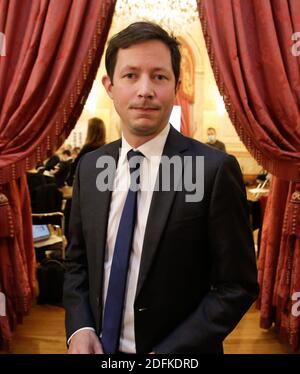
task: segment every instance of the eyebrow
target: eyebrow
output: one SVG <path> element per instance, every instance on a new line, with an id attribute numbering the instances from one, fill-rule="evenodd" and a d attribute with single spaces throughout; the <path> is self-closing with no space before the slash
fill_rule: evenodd
<path id="1" fill-rule="evenodd" d="M 125 72 L 126 71 L 131 70 L 135 71 L 142 70 L 139 67 L 127 65 L 125 67 L 121 69 L 121 73 Z M 151 71 L 155 72 L 159 71 L 167 73 L 169 71 L 163 67 L 156 67 Z"/>

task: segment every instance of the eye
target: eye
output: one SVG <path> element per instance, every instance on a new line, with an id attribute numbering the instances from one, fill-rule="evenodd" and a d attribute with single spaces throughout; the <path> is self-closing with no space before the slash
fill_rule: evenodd
<path id="1" fill-rule="evenodd" d="M 136 77 L 136 74 L 134 73 L 128 73 L 124 75 L 125 78 L 132 79 Z"/>
<path id="2" fill-rule="evenodd" d="M 155 77 L 155 79 L 160 81 L 163 80 L 167 80 L 167 77 L 165 75 L 161 74 L 157 74 Z"/>

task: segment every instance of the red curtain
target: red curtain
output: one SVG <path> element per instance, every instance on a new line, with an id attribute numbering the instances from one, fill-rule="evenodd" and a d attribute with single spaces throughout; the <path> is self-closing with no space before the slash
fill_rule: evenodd
<path id="1" fill-rule="evenodd" d="M 236 0 L 197 0 L 205 39 L 218 86 L 224 99 L 230 117 L 240 137 L 250 152 L 262 166 L 273 174 L 285 180 L 300 180 L 300 116 L 299 112 L 300 102 L 300 58 L 293 55 L 291 50 L 294 43 L 291 38 L 293 33 L 300 30 L 300 2 L 296 0 L 254 0 L 250 1 Z"/>
<path id="2" fill-rule="evenodd" d="M 261 243 L 258 271 L 259 283 L 264 293 L 264 297 L 259 299 L 258 305 L 262 313 L 261 323 L 262 327 L 267 328 L 271 327 L 273 321 L 276 315 L 276 309 L 273 303 L 273 296 L 275 287 L 276 271 L 278 267 L 280 252 L 281 239 L 285 208 L 288 202 L 289 186 L 289 182 L 274 177 L 271 186 L 269 194 L 272 196 L 280 196 L 280 199 L 276 199 L 268 198 L 268 199 L 265 211 L 269 218 L 263 222 L 262 236 L 264 239 Z"/>
<path id="3" fill-rule="evenodd" d="M 296 351 L 300 345 L 300 320 L 298 314 L 293 312 L 293 306 L 299 309 L 295 304 L 299 298 L 293 299 L 292 295 L 300 291 L 300 222 L 299 215 L 300 193 L 295 191 L 300 191 L 300 185 L 295 185 L 295 183 L 281 180 L 275 177 L 273 180 L 270 193 L 271 198 L 268 199 L 266 211 L 269 212 L 268 217 L 264 222 L 262 236 L 264 239 L 262 242 L 258 271 L 259 281 L 261 288 L 261 295 L 258 301 L 258 306 L 261 310 L 261 327 L 269 329 L 275 321 L 275 326 L 281 337 L 291 345 Z"/>
<path id="4" fill-rule="evenodd" d="M 27 312 L 34 293 L 34 255 L 31 230 L 30 202 L 24 174 L 26 170 L 30 169 L 50 155 L 51 151 L 61 145 L 74 126 L 82 110 L 96 74 L 110 27 L 116 0 L 22 0 L 22 4 L 17 0 L 0 0 L 0 31 L 5 35 L 6 47 L 6 55 L 0 58 L 0 240 L 0 291 L 6 295 L 7 316 L 0 316 L 0 346 L 8 348 L 11 338 L 11 331 Z"/>
<path id="5" fill-rule="evenodd" d="M 12 332 L 15 328 L 17 324 L 22 322 L 23 316 L 27 314 L 29 310 L 32 298 L 34 297 L 35 283 L 35 259 L 33 250 L 31 226 L 31 212 L 30 203 L 26 180 L 26 175 L 23 176 L 2 186 L 2 192 L 1 197 L 7 197 L 6 204 L 1 203 L 0 210 L 11 208 L 7 218 L 10 222 L 8 235 L 4 235 L 3 230 L 0 236 L 0 278 L 1 286 L 0 291 L 5 294 L 6 302 L 6 315 L 0 317 L 0 347 L 8 349 Z M 2 211 L 1 213 L 7 213 Z"/>
<path id="6" fill-rule="evenodd" d="M 292 296 L 296 289 L 300 290 L 299 236 L 300 220 L 300 184 L 295 182 L 300 182 L 300 58 L 293 53 L 293 34 L 300 30 L 300 2 L 296 0 L 254 0 L 250 1 L 236 0 L 198 0 L 198 9 L 207 48 L 217 84 L 232 122 L 245 146 L 257 161 L 266 169 L 275 176 L 268 200 L 268 208 L 265 213 L 259 266 L 261 291 L 259 303 L 261 307 L 261 326 L 268 327 L 275 321 L 282 336 L 287 339 L 295 350 L 299 347 L 298 339 L 300 328 L 292 314 Z"/>
<path id="7" fill-rule="evenodd" d="M 190 104 L 188 100 L 182 95 L 182 91 L 180 90 L 179 90 L 176 97 L 176 105 L 179 105 L 181 108 L 181 133 L 186 136 L 190 136 Z"/>

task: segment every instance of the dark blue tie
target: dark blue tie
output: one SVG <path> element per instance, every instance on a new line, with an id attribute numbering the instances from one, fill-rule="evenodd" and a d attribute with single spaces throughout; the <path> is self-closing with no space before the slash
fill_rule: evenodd
<path id="1" fill-rule="evenodd" d="M 139 174 L 139 170 L 143 155 L 137 151 L 130 150 L 127 155 L 130 169 L 130 186 L 124 206 L 120 221 L 116 239 L 108 287 L 104 311 L 102 330 L 102 346 L 105 353 L 109 354 L 116 353 L 119 347 L 120 332 L 121 328 L 125 293 L 128 268 L 132 245 L 132 241 L 136 218 L 137 196 L 140 181 Z"/>

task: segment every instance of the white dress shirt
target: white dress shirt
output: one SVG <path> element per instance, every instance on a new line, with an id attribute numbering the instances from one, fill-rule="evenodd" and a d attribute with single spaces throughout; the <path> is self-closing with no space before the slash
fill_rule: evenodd
<path id="1" fill-rule="evenodd" d="M 143 144 L 135 150 L 140 151 L 144 156 L 140 170 L 140 177 L 141 189 L 138 193 L 137 200 L 137 214 L 131 254 L 128 271 L 124 307 L 124 311 L 122 323 L 119 350 L 123 352 L 136 353 L 134 327 L 134 303 L 140 265 L 144 238 L 148 215 L 161 157 L 166 140 L 170 129 L 169 123 L 156 137 Z M 117 232 L 121 216 L 127 195 L 130 182 L 130 174 L 127 156 L 128 151 L 133 149 L 122 135 L 122 146 L 116 172 L 115 181 L 115 186 L 111 199 L 108 224 L 105 259 L 104 266 L 103 306 L 105 302 Z M 79 329 L 70 337 L 69 342 L 74 334 L 82 329 Z M 88 327 L 83 329 L 92 329 Z"/>

